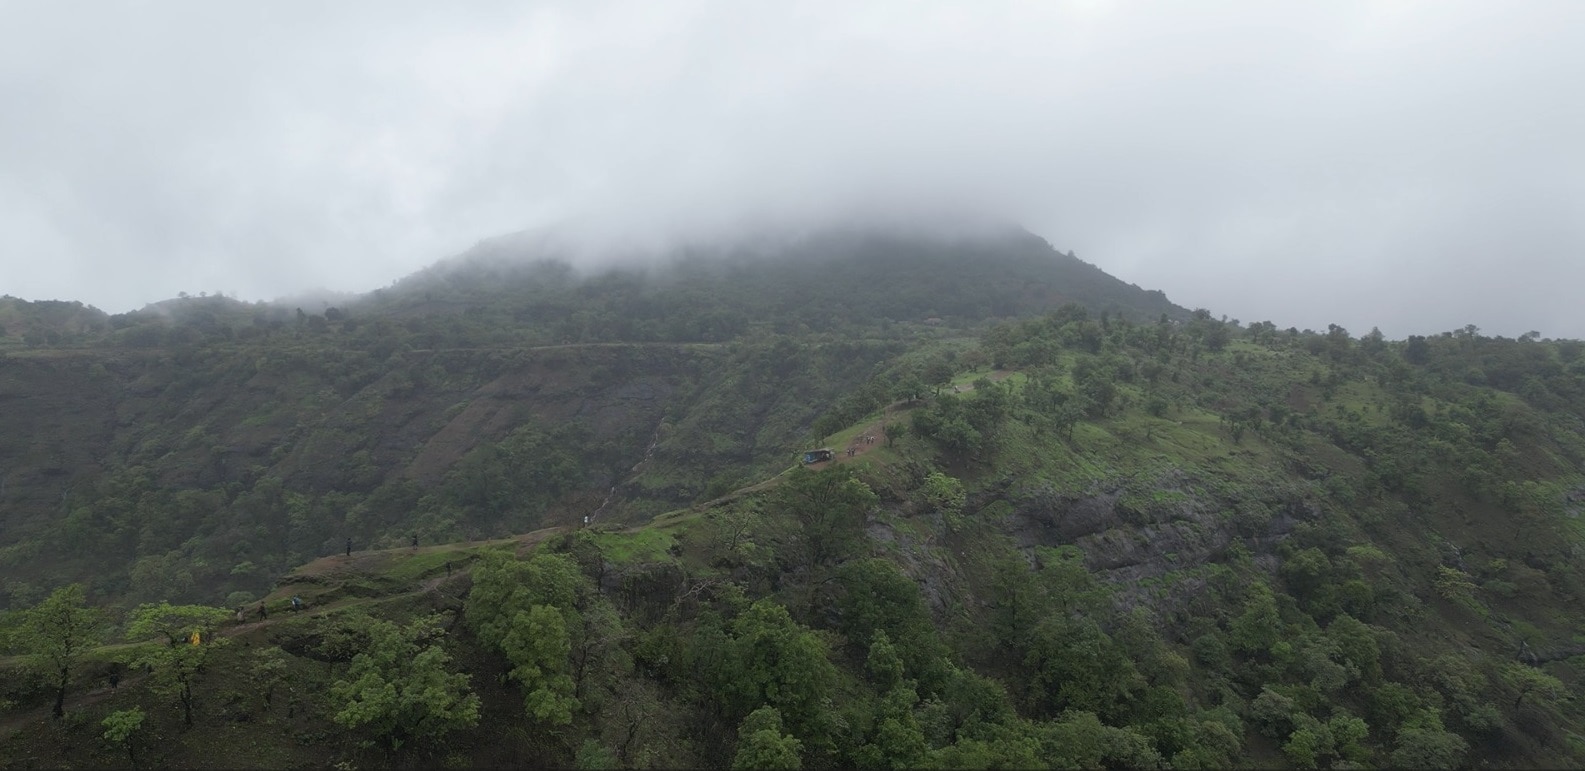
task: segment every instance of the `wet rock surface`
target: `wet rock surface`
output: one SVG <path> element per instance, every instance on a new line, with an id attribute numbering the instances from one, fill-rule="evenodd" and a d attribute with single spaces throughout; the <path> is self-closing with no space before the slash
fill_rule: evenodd
<path id="1" fill-rule="evenodd" d="M 1181 605 L 1196 590 L 1194 581 L 1175 582 L 1167 595 L 1148 599 L 1139 582 L 1220 559 L 1235 542 L 1241 542 L 1255 555 L 1256 564 L 1273 571 L 1276 565 L 1275 550 L 1301 523 L 1324 515 L 1316 503 L 1304 500 L 1281 500 L 1261 502 L 1223 500 L 1198 489 L 1184 473 L 1172 470 L 1145 484 L 1119 485 L 1078 495 L 1043 488 L 1018 497 L 1004 524 L 1018 546 L 1031 552 L 1037 547 L 1077 546 L 1083 553 L 1086 567 L 1119 588 L 1119 602 L 1142 602 L 1160 607 Z"/>

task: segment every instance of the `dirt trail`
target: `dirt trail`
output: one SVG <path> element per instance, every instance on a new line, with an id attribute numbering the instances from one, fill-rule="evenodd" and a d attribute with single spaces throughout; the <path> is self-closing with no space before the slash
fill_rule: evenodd
<path id="1" fill-rule="evenodd" d="M 886 438 L 884 427 L 892 412 L 919 405 L 906 400 L 901 400 L 885 406 L 882 418 L 863 427 L 852 441 L 836 452 L 833 460 L 804 465 L 805 469 L 820 470 L 835 464 L 849 462 L 865 453 L 884 446 Z M 746 486 L 722 496 L 693 506 L 697 510 L 708 509 L 731 501 L 748 494 L 764 490 L 776 483 L 788 471 L 784 471 L 777 475 Z M 1010 370 L 995 370 L 987 376 L 993 382 L 1003 381 L 1015 373 Z M 965 393 L 975 390 L 972 382 L 967 385 L 954 387 L 954 393 Z M 848 448 L 855 450 L 852 456 L 847 455 Z M 865 436 L 874 438 L 870 441 L 863 440 Z"/>
<path id="2" fill-rule="evenodd" d="M 491 545 L 503 545 L 516 542 L 520 552 L 553 534 L 571 530 L 572 526 L 554 526 L 504 538 L 416 547 L 356 551 L 351 555 L 341 554 L 322 557 L 297 568 L 288 577 L 338 578 L 375 573 L 398 556 Z M 885 406 L 882 418 L 863 427 L 832 461 L 807 465 L 816 470 L 838 463 L 847 462 L 885 444 L 885 424 L 892 411 L 910 405 L 905 400 Z M 0 723 L 0 742 L 8 740 L 25 726 L 50 720 L 51 705 L 5 717 Z M 276 611 L 275 617 L 237 623 L 229 622 L 216 631 L 223 637 L 234 637 L 252 632 L 296 615 L 290 611 Z M 68 696 L 64 708 L 69 712 L 103 701 L 116 692 L 107 686 Z M 391 597 L 415 594 L 439 593 L 443 584 L 466 572 L 460 565 L 455 574 L 442 574 L 423 580 L 415 590 L 385 595 Z M 772 477 L 701 505 L 708 507 L 768 486 L 777 478 Z M 278 599 L 291 595 L 289 582 L 284 581 L 264 600 Z M 991 381 L 1002 381 L 1011 375 L 1012 371 L 998 370 L 988 376 Z M 659 428 L 643 461 L 634 468 L 635 473 L 652 454 L 659 437 Z M 121 684 L 132 685 L 142 681 L 146 674 L 124 678 Z M 953 388 L 954 393 L 973 391 L 973 383 Z M 540 346 L 535 349 L 576 347 L 580 344 L 564 346 Z M 254 611 L 250 609 L 244 618 L 254 617 Z M 629 344 L 581 344 L 599 346 Z"/>
<path id="3" fill-rule="evenodd" d="M 882 418 L 863 427 L 850 442 L 838 451 L 832 461 L 808 464 L 809 468 L 817 470 L 836 464 L 850 461 L 884 445 L 886 441 L 885 427 L 891 412 L 910 405 L 909 401 L 898 401 L 883 408 Z M 1012 370 L 995 370 L 987 376 L 992 382 L 998 382 L 1012 375 Z M 958 394 L 972 392 L 974 387 L 972 382 L 966 385 L 953 386 L 950 392 Z"/>
<path id="4" fill-rule="evenodd" d="M 805 464 L 809 468 L 817 470 L 836 464 L 850 461 L 878 447 L 884 446 L 886 440 L 885 427 L 886 417 L 866 426 L 841 449 L 837 450 L 833 460 L 809 464 Z"/>
<path id="5" fill-rule="evenodd" d="M 336 577 L 375 573 L 396 557 L 497 545 L 518 544 L 520 549 L 536 544 L 551 535 L 568 530 L 570 526 L 552 526 L 517 535 L 496 539 L 465 541 L 416 547 L 407 546 L 387 549 L 365 550 L 355 550 L 351 556 L 340 554 L 325 556 L 303 565 L 289 573 L 274 593 L 290 594 L 283 589 L 292 577 Z"/>

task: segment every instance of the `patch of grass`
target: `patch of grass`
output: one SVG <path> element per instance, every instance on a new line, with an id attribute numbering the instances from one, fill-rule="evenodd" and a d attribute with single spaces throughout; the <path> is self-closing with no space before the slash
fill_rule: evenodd
<path id="1" fill-rule="evenodd" d="M 1005 426 L 999 435 L 998 457 L 995 466 L 1000 474 L 1025 475 L 1042 478 L 1063 489 L 1082 489 L 1091 481 L 1110 475 L 1106 465 L 1088 457 L 1082 452 L 1085 424 L 1075 427 L 1074 438 L 1071 445 L 1063 438 L 1049 431 L 1039 432 L 1024 424 L 1015 423 Z"/>
<path id="2" fill-rule="evenodd" d="M 959 374 L 952 379 L 948 387 L 953 386 L 968 386 L 980 378 L 984 377 L 989 378 L 997 371 L 990 368 L 981 368 L 965 373 Z M 1021 373 L 1015 373 L 1009 377 L 1016 377 Z"/>
<path id="3" fill-rule="evenodd" d="M 243 419 L 239 425 L 240 427 L 249 428 L 254 428 L 269 425 L 274 417 L 274 413 L 269 412 L 251 415 Z M 266 409 L 270 408 L 267 405 Z"/>
<path id="4" fill-rule="evenodd" d="M 671 559 L 670 550 L 677 540 L 666 528 L 645 528 L 634 531 L 612 532 L 592 531 L 595 542 L 606 559 L 618 565 L 648 562 L 659 562 Z"/>
<path id="5" fill-rule="evenodd" d="M 478 547 L 460 548 L 442 548 L 435 549 L 422 549 L 418 553 L 399 558 L 383 572 L 385 576 L 400 581 L 414 581 L 444 572 L 446 562 L 451 562 L 455 568 L 472 561 L 478 557 Z"/>
<path id="6" fill-rule="evenodd" d="M 673 528 L 697 520 L 703 516 L 705 510 L 694 508 L 684 508 L 670 511 L 657 515 L 647 527 L 664 528 Z"/>
<path id="7" fill-rule="evenodd" d="M 825 438 L 821 447 L 828 447 L 839 451 L 855 441 L 865 428 L 875 421 L 880 419 L 880 413 L 874 413 L 859 422 Z"/>

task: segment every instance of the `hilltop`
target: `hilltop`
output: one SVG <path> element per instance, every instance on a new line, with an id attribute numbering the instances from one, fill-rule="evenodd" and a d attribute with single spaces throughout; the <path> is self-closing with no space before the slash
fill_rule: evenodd
<path id="1" fill-rule="evenodd" d="M 30 407 L 5 413 L 27 440 L 0 445 L 11 467 L 7 528 L 23 537 L 0 553 L 12 609 L 38 605 L 52 586 L 79 579 L 112 622 L 165 598 L 248 610 L 245 622 L 193 609 L 173 629 L 209 633 L 188 727 L 167 646 L 116 622 L 72 671 L 66 720 L 49 721 L 53 682 L 21 658 L 8 659 L 0 755 L 9 764 L 115 765 L 130 752 L 163 765 L 661 766 L 956 767 L 1571 767 L 1585 763 L 1585 574 L 1585 343 L 1484 337 L 1474 328 L 1405 340 L 1228 323 L 1111 279 L 1020 234 L 969 244 L 847 235 L 744 254 L 681 255 L 675 264 L 584 274 L 516 241 L 489 246 L 344 307 L 298 316 L 195 297 L 207 321 L 140 319 L 66 343 L 7 348 L 2 396 Z M 124 740 L 103 740 L 101 719 L 137 708 L 145 721 Z M 102 692 L 107 673 L 146 659 L 154 671 Z M 833 461 L 802 467 L 800 450 L 833 447 Z"/>
<path id="2" fill-rule="evenodd" d="M 1012 317 L 1034 314 L 1053 298 L 1084 297 L 1101 313 L 1125 308 L 1137 318 L 1183 313 L 1160 296 L 1121 283 L 1019 231 L 975 240 L 943 241 L 859 232 L 815 237 L 763 252 L 676 253 L 642 267 L 580 272 L 541 251 L 513 252 L 491 244 L 341 307 L 291 308 L 212 297 L 183 297 L 115 317 L 70 303 L 1 302 L 0 376 L 3 527 L 15 537 L 10 558 L 0 551 L 0 602 L 30 603 L 45 586 L 80 579 L 106 595 L 220 601 L 233 592 L 258 593 L 283 571 L 350 538 L 361 544 L 400 543 L 414 530 L 431 539 L 495 537 L 590 515 L 633 521 L 730 490 L 770 471 L 798 451 L 823 413 L 889 368 L 932 366 L 937 375 L 961 345 L 947 344 L 929 363 L 904 356 L 921 342 L 960 337 L 984 322 L 984 307 Z"/>

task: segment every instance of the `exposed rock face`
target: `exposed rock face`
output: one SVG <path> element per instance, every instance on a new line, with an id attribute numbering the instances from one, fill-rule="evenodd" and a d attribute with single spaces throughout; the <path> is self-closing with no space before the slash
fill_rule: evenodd
<path id="1" fill-rule="evenodd" d="M 642 563 L 621 567 L 608 562 L 603 565 L 597 580 L 600 592 L 617 600 L 626 612 L 640 615 L 650 619 L 658 619 L 686 588 L 686 576 L 681 566 L 674 561 Z"/>
<path id="2" fill-rule="evenodd" d="M 1564 511 L 1565 515 L 1571 518 L 1577 518 L 1585 513 L 1585 486 L 1581 486 L 1566 493 L 1564 499 Z"/>
<path id="3" fill-rule="evenodd" d="M 1206 585 L 1204 577 L 1184 571 L 1226 559 L 1228 550 L 1239 543 L 1250 553 L 1256 568 L 1275 575 L 1280 562 L 1277 549 L 1301 524 L 1325 517 L 1322 507 L 1299 490 L 1276 487 L 1259 492 L 1258 499 L 1232 499 L 1206 491 L 1207 485 L 1178 470 L 1169 470 L 1145 482 L 1137 479 L 1104 485 L 1079 493 L 1050 486 L 1023 489 L 995 488 L 974 495 L 964 510 L 998 525 L 1024 553 L 1032 567 L 1038 563 L 1037 547 L 1076 547 L 1083 555 L 1084 567 L 1113 586 L 1115 602 L 1124 607 L 1144 607 L 1160 617 L 1187 609 Z M 966 597 L 964 581 L 972 580 L 961 570 L 958 540 L 938 517 L 902 507 L 893 512 L 903 517 L 927 517 L 925 529 L 900 527 L 881 517 L 867 522 L 866 532 L 878 550 L 897 560 L 918 583 L 928 607 L 940 618 Z"/>
<path id="4" fill-rule="evenodd" d="M 938 618 L 944 616 L 954 604 L 964 600 L 964 592 L 956 585 L 957 573 L 951 559 L 944 546 L 932 544 L 908 532 L 894 528 L 884 522 L 872 521 L 866 527 L 867 535 L 877 543 L 897 546 L 892 553 L 900 562 L 905 572 L 917 581 L 926 605 Z M 933 528 L 938 531 L 943 527 L 936 516 Z"/>
<path id="5" fill-rule="evenodd" d="M 1275 570 L 1274 550 L 1301 522 L 1322 516 L 1318 506 L 1305 500 L 1281 500 L 1259 505 L 1222 500 L 1198 490 L 1181 471 L 1168 471 L 1147 485 L 1119 486 L 1084 495 L 1067 494 L 1051 489 L 1032 490 L 1015 503 L 1004 524 L 1021 548 L 1075 546 L 1083 552 L 1086 567 L 1117 586 L 1119 602 L 1144 603 L 1160 610 L 1179 605 L 1197 590 L 1192 581 L 1179 583 L 1165 596 L 1147 597 L 1139 582 L 1220 559 L 1234 541 L 1243 542 L 1256 556 L 1256 564 Z"/>
<path id="6" fill-rule="evenodd" d="M 1033 542 L 1024 545 L 1054 545 L 1076 542 L 1082 538 L 1102 533 L 1115 527 L 1122 521 L 1117 506 L 1121 493 L 1115 491 L 1082 498 L 1066 498 L 1044 491 L 1017 511 L 1036 527 L 1034 531 L 1023 531 L 1034 537 Z"/>

